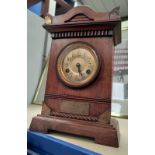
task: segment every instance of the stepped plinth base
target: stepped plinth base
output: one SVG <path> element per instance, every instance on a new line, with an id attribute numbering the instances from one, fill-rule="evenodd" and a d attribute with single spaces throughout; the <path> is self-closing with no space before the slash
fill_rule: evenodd
<path id="1" fill-rule="evenodd" d="M 77 120 L 54 117 L 50 116 L 45 116 L 39 115 L 33 118 L 30 126 L 30 130 L 44 133 L 48 133 L 49 130 L 55 130 L 61 132 L 73 134 L 83 136 L 94 138 L 96 143 L 109 146 L 117 147 L 119 146 L 118 137 L 119 139 L 118 130 L 118 122 L 115 120 L 111 120 L 111 124 L 104 124 L 93 122 Z"/>

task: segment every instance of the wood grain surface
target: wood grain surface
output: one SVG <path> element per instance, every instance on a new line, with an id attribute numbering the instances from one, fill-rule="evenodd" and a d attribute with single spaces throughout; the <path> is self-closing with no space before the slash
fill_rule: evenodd
<path id="1" fill-rule="evenodd" d="M 110 123 L 111 118 L 110 113 L 111 113 L 112 79 L 112 73 L 113 75 L 112 66 L 114 49 L 114 45 L 118 44 L 121 40 L 120 18 L 118 14 L 115 10 L 109 13 L 97 13 L 85 6 L 81 6 L 72 9 L 66 14 L 54 17 L 50 16 L 52 23 L 51 25 L 44 25 L 44 28 L 51 34 L 53 39 L 51 44 L 50 57 L 44 102 L 42 109 L 42 115 L 33 118 L 30 128 L 31 130 L 44 132 L 46 133 L 50 130 L 55 130 L 67 133 L 70 133 L 94 138 L 96 143 L 117 147 L 118 147 L 118 138 L 117 129 L 118 123 L 115 122 L 115 128 Z M 57 60 L 60 53 L 66 46 L 70 44 L 76 42 L 83 42 L 90 45 L 95 51 L 99 58 L 100 65 L 100 69 L 98 74 L 96 78 L 88 85 L 84 87 L 80 88 L 72 88 L 64 84 L 59 77 L 57 71 Z"/>

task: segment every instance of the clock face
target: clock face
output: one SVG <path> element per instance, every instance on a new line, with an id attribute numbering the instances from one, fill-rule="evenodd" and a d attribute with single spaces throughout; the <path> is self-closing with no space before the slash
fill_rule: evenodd
<path id="1" fill-rule="evenodd" d="M 57 68 L 58 74 L 61 80 L 66 84 L 71 87 L 81 87 L 86 85 L 93 81 L 97 75 L 99 70 L 99 60 L 97 55 L 93 48 L 89 45 L 85 43 L 81 42 L 77 42 L 69 45 L 62 50 L 58 58 L 57 63 Z"/>

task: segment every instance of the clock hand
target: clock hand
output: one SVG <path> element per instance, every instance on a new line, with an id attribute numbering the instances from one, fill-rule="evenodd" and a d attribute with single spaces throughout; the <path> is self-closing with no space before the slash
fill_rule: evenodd
<path id="1" fill-rule="evenodd" d="M 81 69 L 81 64 L 79 63 L 77 63 L 76 66 L 78 69 L 79 74 L 82 76 Z"/>

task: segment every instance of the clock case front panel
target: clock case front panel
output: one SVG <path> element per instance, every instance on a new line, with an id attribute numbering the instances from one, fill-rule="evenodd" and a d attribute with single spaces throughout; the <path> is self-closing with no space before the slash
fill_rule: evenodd
<path id="1" fill-rule="evenodd" d="M 79 109 L 78 107 L 77 111 L 84 108 L 84 110 L 89 112 L 83 113 L 80 114 L 82 115 L 86 115 L 98 117 L 104 113 L 104 112 L 109 113 L 110 113 L 111 105 L 111 95 L 112 67 L 112 59 L 113 45 L 113 41 L 112 37 L 106 38 L 101 38 L 97 37 L 99 38 L 84 38 L 62 39 L 54 39 L 52 42 L 51 54 L 49 64 L 47 83 L 46 88 L 45 99 L 45 103 L 51 108 L 53 112 L 64 112 L 62 107 L 65 106 L 66 102 L 69 101 L 75 101 L 75 104 L 80 104 Z M 83 42 L 90 44 L 91 42 L 91 45 L 95 50 L 100 59 L 100 70 L 95 80 L 87 86 L 82 88 L 74 88 L 74 89 L 67 86 L 62 82 L 58 76 L 57 71 L 57 62 L 56 60 L 62 49 L 67 45 L 71 43 L 78 42 L 78 41 Z M 85 102 L 89 103 L 89 107 L 88 105 L 86 110 L 85 106 Z M 109 122 L 110 116 L 109 117 L 109 118 L 105 120 L 101 120 L 105 122 Z M 66 112 L 71 113 L 72 113 L 72 110 Z M 77 114 L 74 111 L 73 114 Z M 103 45 L 101 46 L 96 46 L 98 45 Z M 72 104 L 70 105 L 74 107 Z M 76 105 L 75 106 L 77 109 Z"/>
<path id="2" fill-rule="evenodd" d="M 34 117 L 31 123 L 30 128 L 31 130 L 44 132 L 47 133 L 49 129 L 69 133 L 95 138 L 96 143 L 118 147 L 117 122 L 113 122 L 110 118 L 111 112 L 111 103 L 112 81 L 112 65 L 114 46 L 121 42 L 121 22 L 120 17 L 118 13 L 118 8 L 113 9 L 111 12 L 103 13 L 97 13 L 85 6 L 80 6 L 72 9 L 70 11 L 63 15 L 51 17 L 52 24 L 46 24 L 43 26 L 50 34 L 51 32 L 52 40 L 48 72 L 46 88 L 44 102 L 42 108 L 42 113 L 36 117 Z M 60 79 L 57 73 L 57 60 L 58 56 L 63 48 L 69 44 L 80 41 L 86 43 L 92 46 L 100 59 L 100 70 L 98 75 L 94 81 L 88 85 L 82 88 L 71 88 L 65 85 Z"/>
<path id="3" fill-rule="evenodd" d="M 111 107 L 112 78 L 112 62 L 113 58 L 114 46 L 120 42 L 120 28 L 121 24 L 119 15 L 117 13 L 117 9 L 112 10 L 110 13 L 97 13 L 93 11 L 87 7 L 81 6 L 73 9 L 64 15 L 52 17 L 52 25 L 44 25 L 44 27 L 47 31 L 51 33 L 52 38 L 52 42 L 50 54 L 50 58 L 49 65 L 46 88 L 44 103 L 50 108 L 50 115 L 55 116 L 65 117 L 69 118 L 71 114 L 73 118 L 80 119 L 105 123 L 110 123 Z M 62 82 L 57 73 L 57 60 L 60 53 L 66 46 L 76 42 L 82 42 L 92 46 L 92 47 L 98 56 L 100 61 L 100 70 L 98 75 L 95 80 L 88 85 L 82 88 L 71 88 L 67 86 Z M 83 115 L 81 117 L 77 115 Z"/>

